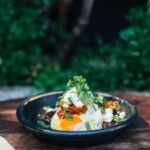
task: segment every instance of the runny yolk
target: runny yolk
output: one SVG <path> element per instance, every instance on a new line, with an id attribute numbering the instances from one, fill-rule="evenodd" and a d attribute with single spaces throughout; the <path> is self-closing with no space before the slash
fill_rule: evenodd
<path id="1" fill-rule="evenodd" d="M 60 125 L 63 130 L 68 131 L 73 131 L 73 127 L 74 129 L 75 125 L 77 125 L 77 124 L 82 122 L 81 118 L 77 115 L 74 115 L 72 120 L 67 120 L 66 118 L 62 119 Z"/>

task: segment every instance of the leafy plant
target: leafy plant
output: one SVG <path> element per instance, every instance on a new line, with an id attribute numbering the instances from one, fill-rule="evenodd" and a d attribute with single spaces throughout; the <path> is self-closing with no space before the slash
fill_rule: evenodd
<path id="1" fill-rule="evenodd" d="M 125 89 L 148 90 L 150 83 L 150 37 L 149 39 L 150 31 L 150 20 L 143 7 L 136 8 L 132 8 L 126 17 L 129 22 L 129 26 L 125 29 L 119 32 L 118 38 L 112 43 L 104 44 L 99 36 L 94 38 L 95 47 L 88 45 L 89 41 L 93 40 L 93 37 L 83 37 L 77 46 L 77 53 L 71 61 L 69 68 L 64 69 L 62 64 L 59 63 L 59 58 L 64 52 L 64 45 L 70 34 L 66 31 L 64 25 L 57 20 L 53 20 L 46 14 L 50 14 L 52 6 L 55 4 L 56 0 L 35 0 L 31 1 L 25 0 L 20 1 L 14 0 L 1 0 L 0 3 L 0 46 L 0 86 L 7 85 L 24 85 L 31 84 L 45 91 L 56 90 L 64 90 L 68 79 L 78 74 L 81 74 L 87 78 L 92 89 L 99 90 L 107 90 Z M 83 87 L 81 88 L 87 88 L 87 86 Z"/>
<path id="2" fill-rule="evenodd" d="M 46 18 L 45 14 L 49 14 L 51 11 L 53 5 L 55 4 L 56 0 L 32 0 L 34 1 L 24 0 L 20 1 L 14 0 L 10 0 L 6 1 L 2 0 L 0 2 L 0 25 L 1 23 L 0 33 L 0 86 L 5 85 L 14 85 L 21 84 L 19 85 L 33 84 L 34 80 L 39 73 L 39 70 L 44 67 L 45 64 L 49 64 L 49 59 L 54 57 L 50 55 L 53 53 L 52 49 L 55 50 L 57 49 L 53 47 L 58 45 L 55 43 L 60 43 L 64 41 L 67 35 L 66 31 L 64 30 L 63 25 L 56 21 L 51 20 L 48 15 Z M 63 39 L 63 41 L 58 42 L 59 38 Z M 48 57 L 47 52 L 50 52 Z"/>
<path id="3" fill-rule="evenodd" d="M 91 81 L 92 86 L 96 89 L 106 90 L 127 89 L 127 88 L 140 90 L 149 89 L 150 80 L 149 75 L 150 77 L 150 46 L 149 44 L 150 40 L 149 36 L 150 32 L 150 21 L 149 16 L 147 16 L 143 8 L 133 8 L 129 13 L 126 18 L 128 19 L 129 23 L 129 27 L 119 32 L 119 36 L 114 43 L 104 44 L 102 43 L 100 37 L 96 38 L 97 42 L 97 46 L 94 51 L 88 47 L 80 47 L 78 52 L 78 56 L 74 60 L 71 66 L 73 69 L 87 77 L 88 81 Z"/>
<path id="4" fill-rule="evenodd" d="M 9 84 L 27 84 L 32 82 L 32 77 L 37 68 L 37 63 L 40 59 L 42 48 L 40 41 L 43 40 L 46 31 L 43 25 L 42 24 L 41 16 L 42 16 L 39 5 L 44 3 L 43 2 L 42 0 L 34 1 L 31 3 L 28 1 L 22 1 L 18 3 L 16 0 L 9 0 L 7 1 L 4 0 L 0 1 L 0 22 L 1 26 L 0 31 L 0 46 L 1 44 L 0 51 L 0 73 L 1 71 L 0 80 L 0 85 Z"/>

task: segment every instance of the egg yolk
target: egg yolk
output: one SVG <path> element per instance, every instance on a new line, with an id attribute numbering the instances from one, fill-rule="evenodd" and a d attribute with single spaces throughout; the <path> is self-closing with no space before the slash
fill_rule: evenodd
<path id="1" fill-rule="evenodd" d="M 74 115 L 72 120 L 69 120 L 65 118 L 61 120 L 61 121 L 60 125 L 63 130 L 68 131 L 73 131 L 73 130 L 75 126 L 76 124 L 77 126 L 77 124 L 82 122 L 81 118 L 77 115 Z"/>

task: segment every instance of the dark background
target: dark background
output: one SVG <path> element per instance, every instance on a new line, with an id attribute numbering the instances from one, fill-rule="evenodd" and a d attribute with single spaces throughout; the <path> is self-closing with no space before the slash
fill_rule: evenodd
<path id="1" fill-rule="evenodd" d="M 123 1 L 119 0 L 95 0 L 94 6 L 92 12 L 90 19 L 89 24 L 86 28 L 84 34 L 89 35 L 98 35 L 102 36 L 103 40 L 107 42 L 113 40 L 118 35 L 118 31 L 128 26 L 128 22 L 125 18 L 125 13 L 126 15 L 130 8 L 142 5 L 142 4 L 147 1 L 141 0 L 127 0 Z M 68 16 L 69 20 L 67 24 L 68 24 L 68 28 L 71 29 L 76 23 L 78 16 L 79 18 L 81 8 L 82 6 L 82 1 L 80 0 L 74 0 L 73 4 L 71 8 L 70 12 Z"/>

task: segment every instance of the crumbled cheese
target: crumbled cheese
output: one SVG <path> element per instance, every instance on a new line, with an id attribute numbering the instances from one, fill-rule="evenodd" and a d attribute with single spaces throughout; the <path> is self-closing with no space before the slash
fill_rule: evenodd
<path id="1" fill-rule="evenodd" d="M 105 113 L 103 115 L 103 121 L 106 122 L 111 122 L 113 119 L 113 110 L 111 108 L 107 108 L 106 110 L 105 108 Z"/>
<path id="2" fill-rule="evenodd" d="M 124 117 L 125 119 L 126 113 L 124 112 L 120 112 L 119 115 L 119 117 L 123 119 Z"/>
<path id="3" fill-rule="evenodd" d="M 77 93 L 72 93 L 70 99 L 71 97 L 71 99 L 73 103 L 76 107 L 82 107 L 83 105 L 83 104 L 79 98 L 78 97 Z"/>
<path id="4" fill-rule="evenodd" d="M 77 107 L 82 107 L 83 105 L 83 104 L 79 98 L 77 94 L 76 88 L 73 88 L 67 92 L 66 93 L 64 96 L 64 99 L 63 97 L 65 108 L 67 104 L 68 106 L 70 104 L 69 99 L 70 98 L 73 104 Z"/>

